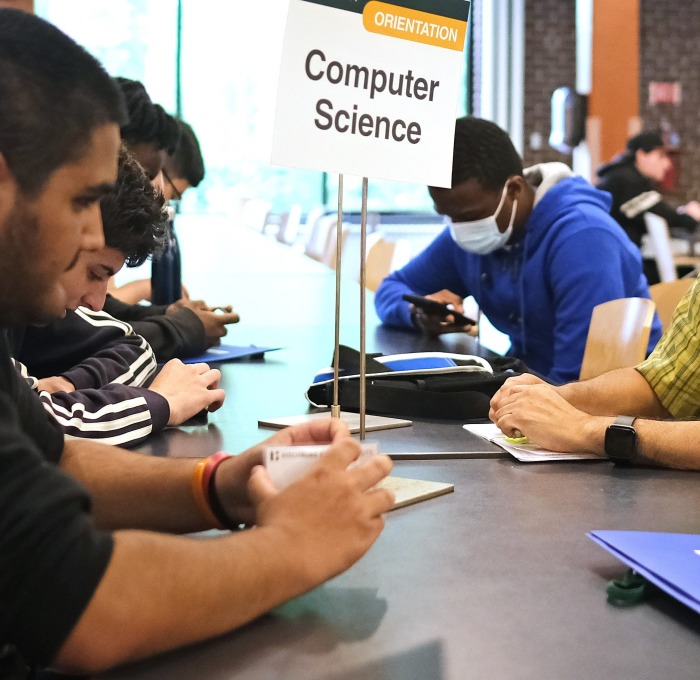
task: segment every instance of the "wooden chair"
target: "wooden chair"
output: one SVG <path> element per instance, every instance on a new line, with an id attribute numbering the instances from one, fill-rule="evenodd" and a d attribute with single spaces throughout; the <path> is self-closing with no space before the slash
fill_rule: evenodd
<path id="1" fill-rule="evenodd" d="M 664 331 L 670 326 L 675 309 L 682 298 L 696 280 L 693 278 L 683 278 L 672 281 L 662 282 L 648 287 L 653 300 Z"/>
<path id="2" fill-rule="evenodd" d="M 391 272 L 407 263 L 410 259 L 411 253 L 411 247 L 409 241 L 401 238 L 390 241 L 385 240 L 381 235 L 377 235 L 373 243 L 369 244 L 366 260 L 366 287 L 374 293 L 385 277 Z"/>
<path id="3" fill-rule="evenodd" d="M 372 291 L 376 291 L 382 281 L 391 270 L 396 246 L 396 241 L 387 241 L 380 237 L 368 248 L 366 259 L 366 288 Z"/>
<path id="4" fill-rule="evenodd" d="M 615 369 L 635 366 L 645 358 L 656 304 L 652 300 L 644 298 L 622 298 L 597 305 L 593 310 L 580 372 L 580 380 L 586 380 Z"/>
<path id="5" fill-rule="evenodd" d="M 700 257 L 674 254 L 670 235 L 666 219 L 647 211 L 644 216 L 646 228 L 651 242 L 651 246 L 661 282 L 670 282 L 678 279 L 677 267 L 681 266 L 695 268 L 700 267 Z"/>

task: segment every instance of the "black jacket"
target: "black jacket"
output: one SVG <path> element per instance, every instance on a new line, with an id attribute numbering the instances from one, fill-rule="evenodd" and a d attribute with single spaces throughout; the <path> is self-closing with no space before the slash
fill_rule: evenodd
<path id="1" fill-rule="evenodd" d="M 623 154 L 608 164 L 601 166 L 598 170 L 599 181 L 596 188 L 609 192 L 612 196 L 611 215 L 622 227 L 636 246 L 641 247 L 642 236 L 646 233 L 644 214 L 648 211 L 658 215 L 666 220 L 670 228 L 683 228 L 693 232 L 699 224 L 692 217 L 677 212 L 664 201 L 654 182 L 640 173 L 636 167 L 633 158 Z"/>
<path id="2" fill-rule="evenodd" d="M 116 318 L 129 323 L 137 334 L 145 338 L 152 348 L 159 362 L 165 362 L 173 358 L 185 358 L 199 355 L 205 352 L 207 347 L 204 325 L 192 310 L 185 308 L 166 314 L 167 305 L 135 305 L 127 304 L 108 294 L 104 307 L 104 311 Z"/>

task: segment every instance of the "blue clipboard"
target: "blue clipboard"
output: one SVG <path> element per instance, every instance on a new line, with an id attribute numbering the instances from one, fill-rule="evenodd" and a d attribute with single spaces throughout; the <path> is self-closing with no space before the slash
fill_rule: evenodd
<path id="1" fill-rule="evenodd" d="M 202 363 L 206 363 L 210 364 L 247 358 L 262 358 L 264 353 L 277 350 L 282 348 L 276 347 L 265 347 L 253 345 L 244 346 L 222 345 L 210 348 L 204 353 L 195 357 L 190 357 L 182 360 L 184 364 Z"/>
<path id="2" fill-rule="evenodd" d="M 593 531 L 586 535 L 649 581 L 700 614 L 700 535 L 630 531 Z"/>

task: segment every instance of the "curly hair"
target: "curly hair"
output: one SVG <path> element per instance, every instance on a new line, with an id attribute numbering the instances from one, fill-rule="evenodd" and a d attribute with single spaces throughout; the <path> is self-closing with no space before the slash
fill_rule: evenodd
<path id="1" fill-rule="evenodd" d="M 514 175 L 522 175 L 523 169 L 522 160 L 507 133 L 494 123 L 483 119 L 472 117 L 463 117 L 456 120 L 452 177 L 452 188 L 474 177 L 485 189 L 500 190 L 508 178 Z"/>
<path id="2" fill-rule="evenodd" d="M 39 193 L 52 173 L 61 166 L 79 159 L 89 145 L 92 133 L 97 127 L 112 123 L 120 126 L 127 119 L 122 96 L 114 81 L 91 55 L 53 25 L 33 15 L 14 9 L 0 9 L 0 152 L 5 158 L 21 190 L 31 197 Z"/>
<path id="3" fill-rule="evenodd" d="M 118 176 L 114 191 L 106 195 L 100 203 L 106 246 L 120 251 L 124 256 L 128 267 L 139 266 L 150 257 L 162 250 L 168 228 L 163 196 L 154 189 L 142 168 L 122 144 L 119 155 Z"/>
<path id="4" fill-rule="evenodd" d="M 121 137 L 128 144 L 146 143 L 155 145 L 157 149 L 164 149 L 168 154 L 172 154 L 177 148 L 180 137 L 180 131 L 176 119 L 165 111 L 160 105 L 153 102 L 141 82 L 117 76 L 116 81 L 124 96 L 128 112 L 128 122 L 121 127 Z"/>

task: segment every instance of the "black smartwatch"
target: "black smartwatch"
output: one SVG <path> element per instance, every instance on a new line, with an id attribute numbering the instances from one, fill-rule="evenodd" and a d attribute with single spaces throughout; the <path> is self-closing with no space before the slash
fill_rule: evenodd
<path id="1" fill-rule="evenodd" d="M 607 455 L 615 464 L 629 464 L 633 462 L 637 453 L 637 434 L 633 424 L 636 418 L 631 416 L 618 416 L 612 425 L 607 427 L 605 434 L 604 448 Z"/>

